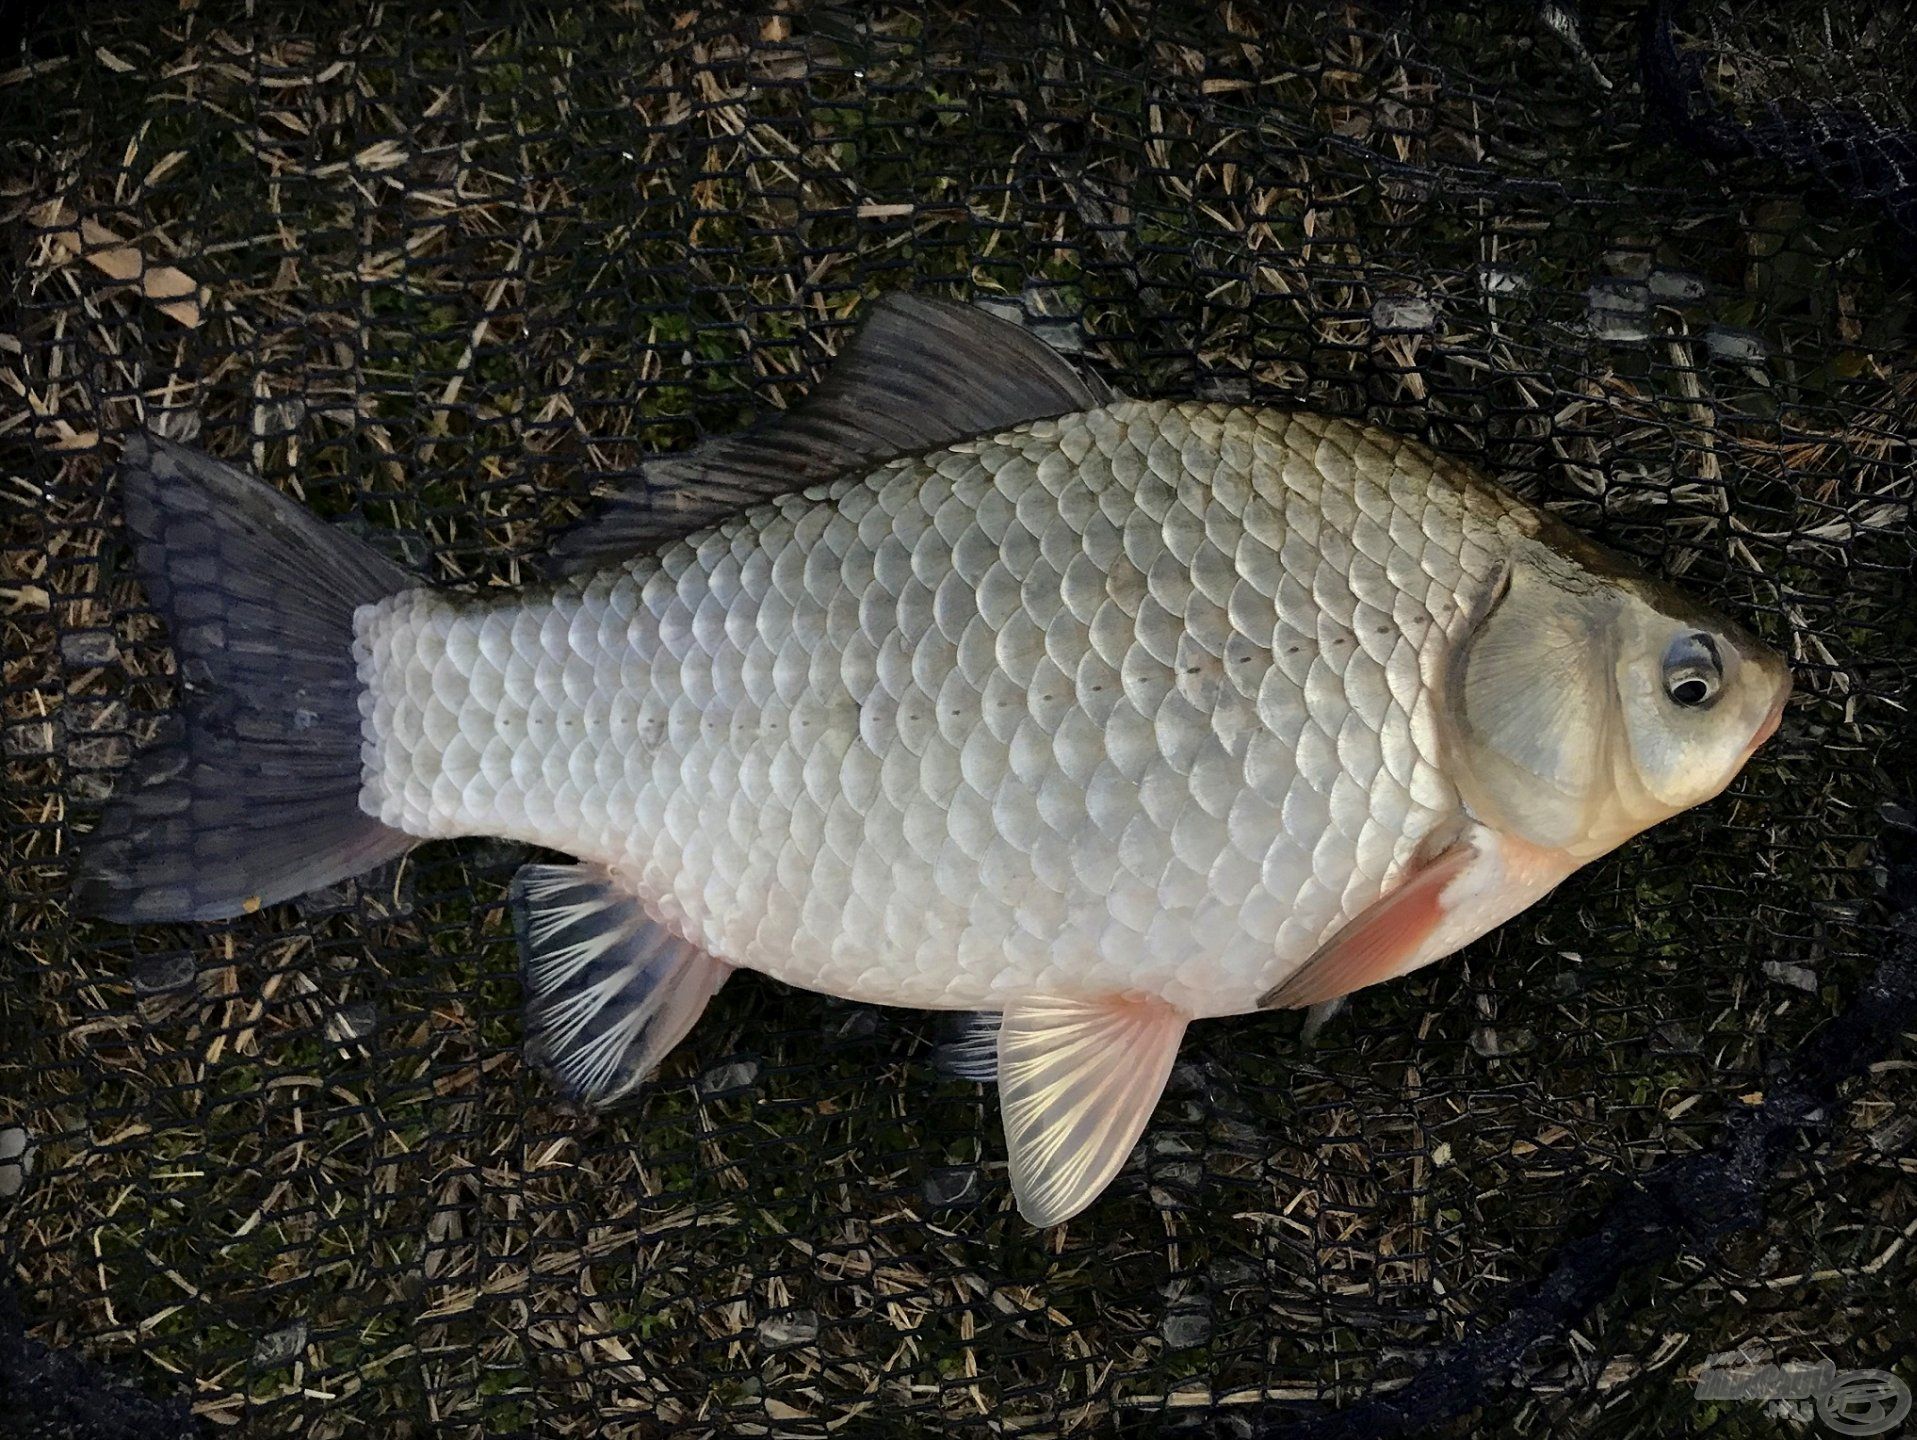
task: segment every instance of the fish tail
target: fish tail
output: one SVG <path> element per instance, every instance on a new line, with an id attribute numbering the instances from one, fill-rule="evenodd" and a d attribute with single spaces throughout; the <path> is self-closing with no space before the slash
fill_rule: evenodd
<path id="1" fill-rule="evenodd" d="M 123 511 L 139 574 L 154 607 L 166 621 L 177 663 L 180 709 L 121 782 L 99 825 L 82 841 L 76 901 L 84 910 L 120 921 L 220 919 L 339 881 L 401 854 L 416 841 L 362 811 L 360 686 L 353 649 L 355 609 L 419 583 L 402 569 L 256 478 L 186 447 L 136 434 L 123 446 Z"/>

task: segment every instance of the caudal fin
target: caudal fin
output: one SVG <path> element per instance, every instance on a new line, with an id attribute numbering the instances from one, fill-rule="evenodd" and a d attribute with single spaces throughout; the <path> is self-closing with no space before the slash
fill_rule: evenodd
<path id="1" fill-rule="evenodd" d="M 125 522 L 146 592 L 165 621 L 176 657 L 181 709 L 158 740 L 137 759 L 82 849 L 76 900 L 83 909 L 120 921 L 205 920 L 235 915 L 341 880 L 401 854 L 416 841 L 361 811 L 361 721 L 352 629 L 355 608 L 417 584 L 405 571 L 256 478 L 191 449 L 137 434 L 125 442 L 122 465 Z"/>

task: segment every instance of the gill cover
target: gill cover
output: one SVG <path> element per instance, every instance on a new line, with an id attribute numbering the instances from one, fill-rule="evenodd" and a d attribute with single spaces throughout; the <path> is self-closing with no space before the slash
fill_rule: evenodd
<path id="1" fill-rule="evenodd" d="M 1487 824 L 1548 848 L 1569 848 L 1584 838 L 1611 774 L 1610 758 L 1616 713 L 1614 684 L 1620 593 L 1547 554 L 1517 554 L 1487 592 L 1484 615 L 1462 643 L 1449 678 L 1451 746 L 1458 786 L 1472 812 Z"/>
<path id="2" fill-rule="evenodd" d="M 1451 771 L 1470 813 L 1492 828 L 1583 863 L 1648 827 L 1719 794 L 1776 726 L 1791 686 L 1784 660 L 1739 626 L 1574 536 L 1547 542 L 1519 541 L 1454 658 L 1445 682 L 1447 749 Z"/>

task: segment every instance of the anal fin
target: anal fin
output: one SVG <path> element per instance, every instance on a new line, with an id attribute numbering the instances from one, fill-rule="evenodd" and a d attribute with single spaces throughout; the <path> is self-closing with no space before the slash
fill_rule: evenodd
<path id="1" fill-rule="evenodd" d="M 516 872 L 509 899 L 521 953 L 529 1056 L 569 1097 L 591 1106 L 606 1105 L 635 1089 L 689 1030 L 733 968 L 659 924 L 642 902 L 601 865 L 527 865 Z"/>
<path id="2" fill-rule="evenodd" d="M 1010 1180 L 1020 1213 L 1035 1226 L 1051 1226 L 1073 1217 L 1096 1199 L 1126 1160 L 1157 1103 L 1170 1073 L 1189 1017 L 1159 999 L 1113 996 L 1091 999 L 1034 996 L 1015 999 L 1006 1008 L 997 1043 L 1002 1116 L 1008 1145 Z"/>

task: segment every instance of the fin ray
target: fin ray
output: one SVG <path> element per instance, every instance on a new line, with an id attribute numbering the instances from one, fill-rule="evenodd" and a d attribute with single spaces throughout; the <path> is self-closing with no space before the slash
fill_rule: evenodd
<path id="1" fill-rule="evenodd" d="M 1315 1007 L 1406 973 L 1445 917 L 1443 892 L 1479 858 L 1470 842 L 1458 841 L 1444 849 L 1355 916 L 1298 969 L 1259 999 L 1260 1009 Z"/>
<path id="2" fill-rule="evenodd" d="M 355 609 L 416 584 L 400 567 L 248 473 L 161 438 L 134 433 L 124 442 L 121 471 L 126 528 L 147 596 L 165 620 L 180 679 L 180 708 L 157 743 L 145 749 L 119 783 L 98 825 L 82 841 L 75 902 L 84 909 L 118 921 L 207 920 L 229 917 L 343 880 L 402 854 L 418 842 L 361 811 L 361 723 L 353 619 Z"/>
<path id="3" fill-rule="evenodd" d="M 1020 1213 L 1035 1226 L 1049 1226 L 1071 1218 L 1095 1200 L 1126 1160 L 1153 1111 L 1170 1074 L 1189 1017 L 1160 1000 L 1113 997 L 1092 1000 L 1042 996 L 1017 999 L 1007 1006 L 998 1036 L 998 1065 L 1002 1116 L 1008 1144 L 1011 1183 Z"/>
<path id="4" fill-rule="evenodd" d="M 1026 330 L 972 307 L 895 292 L 880 299 L 813 391 L 794 407 L 740 434 L 716 438 L 687 452 L 649 460 L 637 484 L 606 499 L 595 513 L 559 537 L 548 566 L 558 577 L 626 560 L 648 548 L 728 517 L 749 505 L 913 454 L 1043 418 L 1096 407 L 1111 397 L 1103 382 L 1082 375 L 1064 358 Z"/>
<path id="5" fill-rule="evenodd" d="M 509 899 L 521 953 L 529 1056 L 569 1097 L 591 1106 L 606 1105 L 635 1089 L 689 1030 L 733 968 L 671 932 L 603 866 L 524 865 L 515 875 Z"/>
<path id="6" fill-rule="evenodd" d="M 950 1037 L 933 1048 L 932 1061 L 939 1073 L 949 1078 L 984 1084 L 995 1084 L 998 1072 L 998 1039 L 1002 1017 L 997 1011 L 961 1012 L 948 1020 Z"/>

